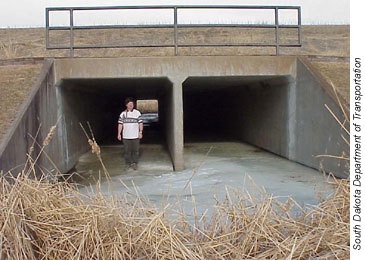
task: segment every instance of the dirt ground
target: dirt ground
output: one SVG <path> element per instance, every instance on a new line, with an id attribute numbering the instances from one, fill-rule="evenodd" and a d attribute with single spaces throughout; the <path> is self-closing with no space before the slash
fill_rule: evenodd
<path id="1" fill-rule="evenodd" d="M 0 66 L 0 141 L 16 116 L 17 112 L 29 93 L 42 65 L 15 65 L 13 66 Z M 337 26 L 302 26 L 302 37 L 303 45 L 299 48 L 280 48 L 280 55 L 312 55 L 350 57 L 350 28 L 347 24 Z M 27 29 L 0 29 L 0 60 L 6 60 L 18 58 L 41 57 L 69 57 L 69 50 L 45 50 L 45 28 L 29 28 Z M 120 42 L 131 44 L 141 42 L 145 44 L 152 43 L 172 43 L 173 33 L 172 29 L 134 29 L 107 30 L 95 31 L 95 30 L 75 32 L 75 44 L 106 43 L 110 44 Z M 218 42 L 222 43 L 229 42 L 233 43 L 244 42 L 274 42 L 273 33 L 268 29 L 259 29 L 255 32 L 237 28 L 229 29 L 199 28 L 201 29 L 181 29 L 179 33 L 179 42 L 184 43 Z M 349 102 L 349 73 L 350 67 L 349 62 L 315 61 L 314 65 L 328 81 L 332 82 L 342 96 Z M 133 48 L 111 49 L 97 49 L 75 50 L 75 57 L 107 57 L 130 56 L 174 56 L 174 49 L 169 47 L 165 48 L 158 48 Z M 271 47 L 267 48 L 249 47 L 185 47 L 179 49 L 179 55 L 275 55 L 275 49 Z M 54 45 L 63 45 L 67 43 L 69 33 L 65 31 L 57 31 L 50 34 L 50 43 Z M 296 41 L 295 32 L 288 30 L 280 31 L 280 41 L 288 43 Z"/>

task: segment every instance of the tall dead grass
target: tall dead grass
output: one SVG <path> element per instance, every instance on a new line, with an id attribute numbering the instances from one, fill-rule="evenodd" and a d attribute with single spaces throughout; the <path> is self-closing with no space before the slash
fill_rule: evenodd
<path id="1" fill-rule="evenodd" d="M 293 207 L 298 207 L 290 197 L 285 203 L 281 202 L 264 192 L 259 200 L 251 197 L 247 192 L 237 190 L 227 193 L 225 201 L 218 201 L 212 216 L 196 216 L 193 225 L 183 211 L 172 211 L 168 204 L 161 209 L 157 209 L 133 193 L 107 197 L 99 192 L 92 196 L 82 195 L 73 184 L 31 179 L 27 174 L 19 174 L 11 184 L 2 177 L 0 179 L 0 259 L 349 259 L 349 184 L 347 180 L 330 180 L 337 190 L 330 197 L 311 209 L 303 209 L 300 215 L 291 214 Z"/>
<path id="2" fill-rule="evenodd" d="M 328 179 L 335 189 L 332 195 L 311 208 L 302 208 L 290 197 L 284 202 L 256 187 L 254 194 L 247 190 L 228 190 L 224 199 L 215 203 L 212 215 L 190 215 L 183 211 L 179 201 L 171 205 L 166 203 L 159 209 L 140 196 L 137 190 L 132 188 L 124 194 L 105 196 L 100 189 L 91 195 L 81 194 L 75 185 L 68 182 L 56 182 L 47 178 L 35 179 L 35 167 L 29 167 L 30 171 L 23 171 L 9 181 L 4 176 L 0 176 L 0 259 L 7 259 L 349 259 L 349 180 Z M 37 160 L 28 160 L 31 164 Z M 194 196 L 192 198 L 194 213 Z"/>
<path id="3" fill-rule="evenodd" d="M 290 197 L 284 201 L 269 194 L 257 187 L 252 190 L 227 189 L 225 198 L 220 200 L 216 199 L 216 205 L 212 205 L 214 211 L 209 215 L 197 215 L 195 209 L 194 196 L 191 196 L 193 215 L 186 213 L 178 200 L 171 205 L 167 202 L 158 208 L 140 195 L 136 188 L 131 188 L 124 194 L 105 196 L 100 188 L 90 195 L 79 193 L 77 186 L 67 181 L 57 182 L 49 178 L 34 179 L 38 155 L 26 162 L 31 166 L 26 168 L 15 177 L 0 175 L 0 259 L 181 259 L 342 259 L 348 259 L 350 253 L 349 242 L 349 200 L 350 186 L 348 180 L 340 180 L 330 177 L 327 181 L 334 186 L 334 191 L 329 197 L 321 199 L 319 205 L 303 208 Z M 43 143 L 42 153 L 44 147 L 49 144 L 49 139 L 54 131 L 54 126 Z M 90 144 L 97 145 L 93 135 Z M 87 138 L 91 139 L 85 131 Z"/>
<path id="4" fill-rule="evenodd" d="M 5 56 L 5 58 L 9 59 L 17 57 L 17 48 L 16 44 L 14 44 L 12 40 L 9 37 L 8 42 L 1 42 L 0 45 L 0 51 L 4 54 L 0 56 Z"/>

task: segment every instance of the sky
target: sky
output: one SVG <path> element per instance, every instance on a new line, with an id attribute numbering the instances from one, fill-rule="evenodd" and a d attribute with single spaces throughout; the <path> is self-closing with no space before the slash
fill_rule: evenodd
<path id="1" fill-rule="evenodd" d="M 302 24 L 350 24 L 350 0 L 275 0 L 208 0 L 133 0 L 52 0 L 0 0 L 0 27 L 4 28 L 25 27 L 45 27 L 45 7 L 62 7 L 91 6 L 164 5 L 280 5 L 301 6 L 302 10 Z M 142 12 L 123 12 L 99 11 L 93 13 L 79 12 L 75 14 L 76 23 L 80 25 L 112 24 L 141 23 L 162 23 L 171 22 L 171 15 L 166 11 L 154 12 L 150 11 Z M 272 23 L 271 15 L 267 11 L 253 12 L 255 18 L 249 16 L 248 11 L 213 11 L 208 12 L 186 11 L 178 13 L 179 18 L 179 22 L 201 22 L 206 23 L 223 22 L 249 22 L 254 23 L 261 22 Z M 66 12 L 51 13 L 51 25 L 63 25 L 67 24 L 68 20 Z M 295 13 L 282 11 L 281 16 L 283 22 L 290 23 L 296 23 Z"/>

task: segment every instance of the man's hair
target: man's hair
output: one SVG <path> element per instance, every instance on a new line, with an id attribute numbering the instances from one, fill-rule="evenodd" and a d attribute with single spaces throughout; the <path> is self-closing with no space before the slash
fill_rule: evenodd
<path id="1" fill-rule="evenodd" d="M 135 104 L 135 102 L 133 98 L 131 97 L 127 97 L 125 100 L 124 104 L 126 105 L 130 102 L 134 102 L 132 103 Z"/>

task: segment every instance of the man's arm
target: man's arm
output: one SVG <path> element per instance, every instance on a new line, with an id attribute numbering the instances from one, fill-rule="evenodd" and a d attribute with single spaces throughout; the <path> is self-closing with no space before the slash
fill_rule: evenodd
<path id="1" fill-rule="evenodd" d="M 143 123 L 139 123 L 139 139 L 142 139 L 143 125 Z"/>
<path id="2" fill-rule="evenodd" d="M 143 126 L 143 122 L 142 117 L 140 112 L 139 111 L 139 116 L 137 120 L 138 120 L 139 131 L 138 138 L 141 139 L 142 139 Z"/>
<path id="3" fill-rule="evenodd" d="M 118 124 L 118 129 L 117 138 L 120 142 L 122 138 L 121 137 L 121 132 L 123 128 L 123 124 Z"/>

